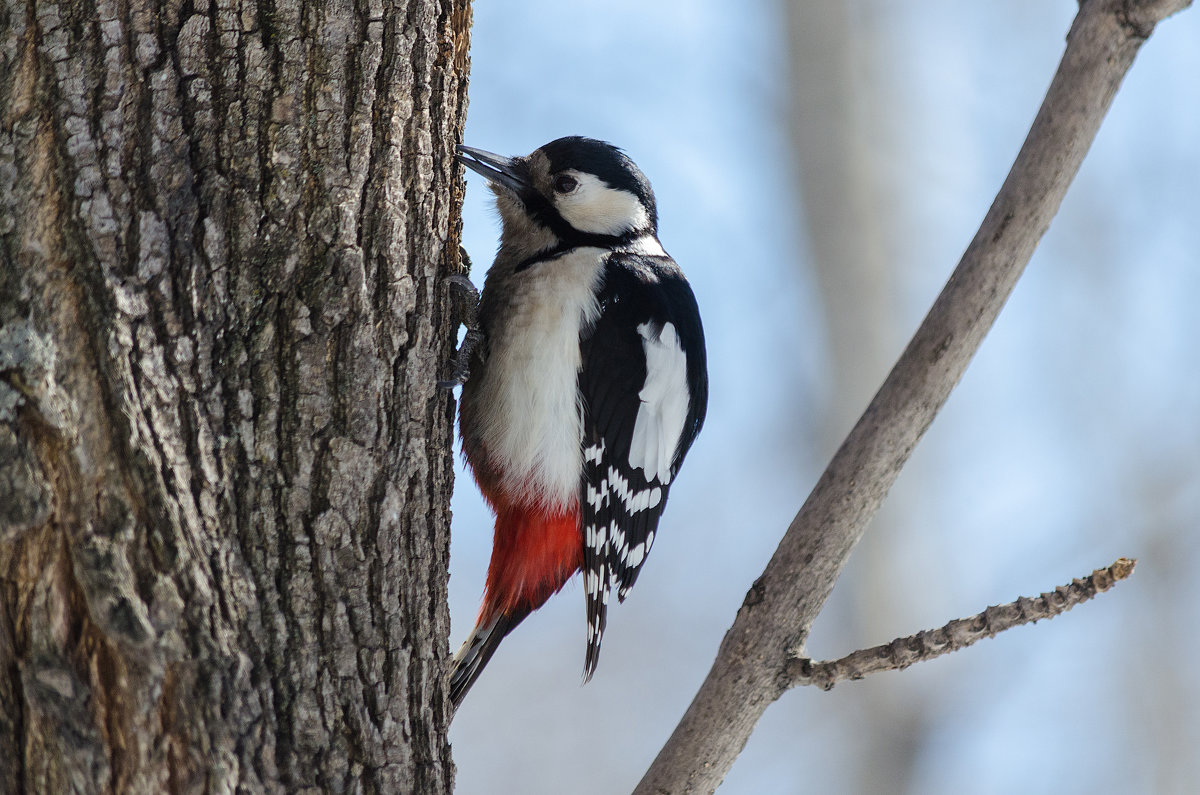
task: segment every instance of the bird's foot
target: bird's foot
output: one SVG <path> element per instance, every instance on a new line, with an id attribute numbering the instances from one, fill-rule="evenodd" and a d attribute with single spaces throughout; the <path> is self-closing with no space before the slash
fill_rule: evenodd
<path id="1" fill-rule="evenodd" d="M 470 358 L 484 337 L 478 325 L 478 308 L 480 293 L 466 274 L 453 274 L 448 278 L 451 288 L 452 301 L 457 296 L 463 325 L 468 329 L 453 361 L 453 368 L 449 379 L 437 382 L 440 389 L 452 389 L 465 383 L 469 377 Z M 460 247 L 460 256 L 465 266 L 470 269 L 470 260 L 465 250 Z"/>
<path id="2" fill-rule="evenodd" d="M 480 296 L 479 291 L 466 274 L 459 274 L 455 273 L 448 277 L 453 295 L 457 295 L 461 303 L 463 323 L 469 330 L 476 330 L 478 326 L 478 307 Z"/>
<path id="3" fill-rule="evenodd" d="M 468 329 L 453 361 L 453 368 L 449 379 L 437 382 L 439 388 L 448 390 L 465 383 L 470 377 L 469 365 L 471 357 L 483 338 L 482 332 L 475 329 Z"/>

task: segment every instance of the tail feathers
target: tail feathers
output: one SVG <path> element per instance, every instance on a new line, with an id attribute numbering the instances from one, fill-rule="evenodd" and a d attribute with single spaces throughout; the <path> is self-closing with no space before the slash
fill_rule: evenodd
<path id="1" fill-rule="evenodd" d="M 603 557 L 595 555 L 590 548 L 585 553 L 585 565 L 584 584 L 586 596 L 587 642 L 583 675 L 582 679 L 584 684 L 590 681 L 598 665 L 601 644 L 606 625 L 606 618 L 610 585 L 607 563 Z"/>
<path id="2" fill-rule="evenodd" d="M 582 548 L 578 510 L 573 507 L 557 510 L 509 503 L 489 497 L 497 512 L 494 544 L 485 587 L 483 608 L 474 630 L 452 660 L 450 686 L 452 702 L 456 708 L 494 653 L 502 639 L 533 611 L 541 606 L 579 570 L 582 562 Z"/>
<path id="3" fill-rule="evenodd" d="M 502 639 L 510 632 L 529 614 L 529 610 L 519 610 L 507 613 L 498 613 L 489 620 L 481 619 L 465 642 L 455 654 L 452 660 L 450 679 L 450 694 L 453 706 L 457 708 L 498 647 Z"/>

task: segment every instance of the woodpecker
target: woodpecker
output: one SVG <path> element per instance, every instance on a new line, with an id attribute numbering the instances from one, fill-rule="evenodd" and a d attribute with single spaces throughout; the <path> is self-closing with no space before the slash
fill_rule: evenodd
<path id="1" fill-rule="evenodd" d="M 460 429 L 465 457 L 496 519 L 493 548 L 478 623 L 451 662 L 451 697 L 456 708 L 504 637 L 582 569 L 587 619 L 584 682 L 593 677 L 598 661 L 610 590 L 623 602 L 651 549 L 670 487 L 705 418 L 707 399 L 706 351 L 698 306 L 684 274 L 658 241 L 656 201 L 647 178 L 619 148 L 601 141 L 574 136 L 554 140 L 524 157 L 506 157 L 460 145 L 457 159 L 489 180 L 502 221 L 501 243 L 478 302 L 474 334 L 462 346 L 453 383 L 462 383 Z"/>

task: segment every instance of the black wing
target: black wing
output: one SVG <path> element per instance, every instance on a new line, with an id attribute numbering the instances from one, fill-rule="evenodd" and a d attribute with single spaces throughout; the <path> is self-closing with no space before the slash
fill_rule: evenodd
<path id="1" fill-rule="evenodd" d="M 706 355 L 702 327 L 694 295 L 678 266 L 669 258 L 614 253 L 608 260 L 599 294 L 600 313 L 594 325 L 581 335 L 582 364 L 580 389 L 583 401 L 584 461 L 581 506 L 584 547 L 583 577 L 587 605 L 588 639 L 584 676 L 589 680 L 597 665 L 610 588 L 615 586 L 622 601 L 634 583 L 653 542 L 671 483 L 703 422 L 707 403 Z"/>

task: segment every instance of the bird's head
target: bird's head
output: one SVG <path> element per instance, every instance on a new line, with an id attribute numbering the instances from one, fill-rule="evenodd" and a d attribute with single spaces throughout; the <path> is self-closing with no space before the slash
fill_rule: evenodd
<path id="1" fill-rule="evenodd" d="M 504 243 L 524 248 L 550 247 L 566 244 L 612 246 L 656 233 L 657 221 L 655 201 L 649 181 L 629 157 L 612 144 L 584 137 L 572 136 L 551 141 L 525 157 L 506 157 L 470 147 L 458 146 L 460 162 L 486 177 L 495 192 L 504 227 Z"/>

